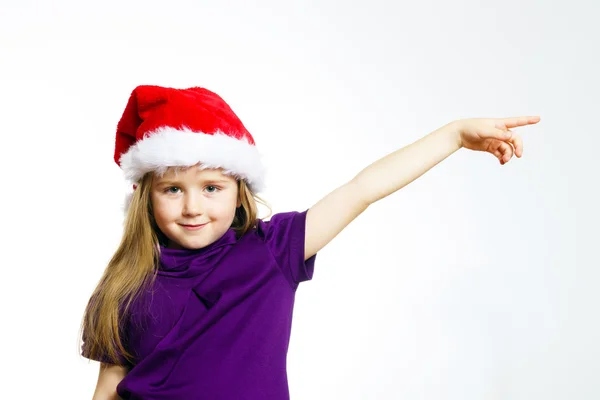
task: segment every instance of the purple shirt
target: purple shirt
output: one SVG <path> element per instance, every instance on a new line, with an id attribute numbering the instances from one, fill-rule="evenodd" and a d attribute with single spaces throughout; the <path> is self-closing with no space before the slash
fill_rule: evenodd
<path id="1" fill-rule="evenodd" d="M 269 222 L 259 221 L 258 226 L 236 241 L 235 231 L 230 230 L 214 243 L 200 250 L 181 250 L 162 248 L 156 284 L 134 303 L 130 317 L 124 321 L 126 347 L 137 357 L 130 371 L 117 387 L 118 394 L 124 399 L 203 399 L 210 400 L 261 399 L 280 400 L 289 399 L 286 362 L 291 329 L 295 292 L 300 282 L 312 279 L 316 255 L 304 262 L 304 248 L 306 211 L 275 214 Z"/>

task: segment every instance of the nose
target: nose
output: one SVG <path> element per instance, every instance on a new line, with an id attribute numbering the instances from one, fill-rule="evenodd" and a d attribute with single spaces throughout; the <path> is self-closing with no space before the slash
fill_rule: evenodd
<path id="1" fill-rule="evenodd" d="M 196 195 L 192 192 L 190 192 L 185 194 L 183 202 L 184 202 L 183 207 L 182 214 L 187 217 L 192 217 L 203 214 L 203 207 L 201 197 Z"/>

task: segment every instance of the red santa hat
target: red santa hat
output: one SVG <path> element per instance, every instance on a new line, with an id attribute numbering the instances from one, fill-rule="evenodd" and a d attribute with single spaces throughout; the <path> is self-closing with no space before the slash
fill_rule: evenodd
<path id="1" fill-rule="evenodd" d="M 202 168 L 222 168 L 224 172 L 245 180 L 252 191 L 257 192 L 262 191 L 264 184 L 264 169 L 253 138 L 237 116 L 223 99 L 215 93 L 203 88 L 196 87 L 185 89 L 178 89 L 155 86 L 139 86 L 133 90 L 117 127 L 114 160 L 122 169 L 126 178 L 136 183 L 148 172 L 152 171 L 162 173 L 169 167 L 186 167 L 200 164 Z"/>

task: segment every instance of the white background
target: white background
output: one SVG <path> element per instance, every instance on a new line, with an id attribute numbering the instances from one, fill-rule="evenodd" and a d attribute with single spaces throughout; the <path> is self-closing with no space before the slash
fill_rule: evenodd
<path id="1" fill-rule="evenodd" d="M 525 138 L 524 156 L 502 167 L 493 156 L 463 149 L 402 190 L 373 205 L 318 255 L 314 279 L 299 287 L 288 360 L 291 399 L 597 399 L 600 395 L 600 352 L 598 232 L 598 148 L 600 7 L 596 1 L 507 0 L 411 1 L 174 1 L 100 2 L 3 0 L 0 10 L 0 114 L 2 118 L 2 277 L 0 284 L 3 354 L 2 398 L 91 399 L 99 366 L 79 356 L 79 328 L 85 305 L 121 237 L 123 194 L 129 189 L 113 159 L 115 128 L 132 88 L 142 83 L 177 87 L 204 86 L 222 95 L 252 132 L 269 168 L 268 190 L 262 193 L 276 211 L 304 210 L 372 162 L 456 118 L 541 115 L 541 124 L 519 130 Z"/>

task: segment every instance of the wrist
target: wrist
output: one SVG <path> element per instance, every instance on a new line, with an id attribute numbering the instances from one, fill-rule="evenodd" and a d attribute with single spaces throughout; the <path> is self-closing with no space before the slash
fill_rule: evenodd
<path id="1" fill-rule="evenodd" d="M 461 132 L 461 120 L 454 120 L 442 127 L 441 129 L 450 142 L 454 145 L 457 150 L 463 147 Z"/>

